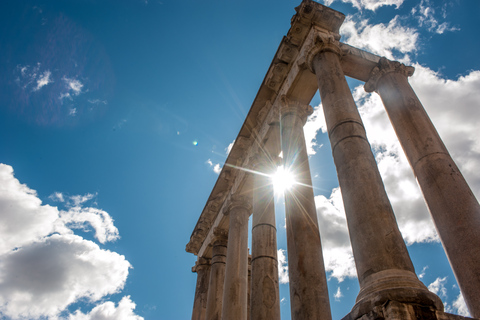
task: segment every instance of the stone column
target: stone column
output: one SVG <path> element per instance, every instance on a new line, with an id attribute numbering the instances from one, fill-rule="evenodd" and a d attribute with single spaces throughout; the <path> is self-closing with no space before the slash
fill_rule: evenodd
<path id="1" fill-rule="evenodd" d="M 292 172 L 297 183 L 285 192 L 286 222 L 290 295 L 292 320 L 304 319 L 331 319 L 331 315 L 326 277 L 323 258 L 310 172 L 303 129 L 307 116 L 312 113 L 312 107 L 290 100 L 283 95 L 282 100 L 283 105 L 281 109 L 281 131 L 284 168 Z"/>
<path id="2" fill-rule="evenodd" d="M 364 127 L 341 67 L 339 57 L 341 53 L 334 39 L 319 35 L 316 46 L 309 59 L 312 68 L 317 78 L 335 165 L 343 199 L 351 242 L 360 286 L 360 291 L 351 314 L 353 318 L 358 317 L 389 300 L 404 302 L 410 302 L 443 310 L 443 305 L 440 299 L 426 288 L 417 278 L 405 244 L 399 230 L 369 143 L 367 139 Z"/>
<path id="3" fill-rule="evenodd" d="M 248 258 L 248 281 L 247 308 L 247 320 L 251 320 L 251 302 L 252 282 L 252 257 L 249 253 Z"/>
<path id="4" fill-rule="evenodd" d="M 206 320 L 220 320 L 221 316 L 225 276 L 225 269 L 227 249 L 227 232 L 224 230 L 216 228 L 214 231 L 211 265 L 210 278 L 207 302 L 206 311 Z"/>
<path id="5" fill-rule="evenodd" d="M 270 157 L 265 154 L 263 156 L 257 155 L 256 160 L 255 170 L 262 174 L 254 174 L 253 208 L 252 225 L 252 273 L 251 320 L 280 320 L 280 313 L 278 272 L 276 231 L 274 193 L 271 177 L 269 175 L 273 174 L 276 169 L 276 165 L 272 162 Z"/>
<path id="6" fill-rule="evenodd" d="M 251 211 L 251 197 L 245 196 L 237 196 L 233 195 L 227 211 L 229 219 L 228 247 L 223 301 L 222 314 L 222 320 L 247 320 L 247 311 L 248 269 L 248 221 Z"/>
<path id="7" fill-rule="evenodd" d="M 207 295 L 209 286 L 210 268 L 210 260 L 198 256 L 198 259 L 195 265 L 192 269 L 192 272 L 197 272 L 197 279 L 193 311 L 192 316 L 192 320 L 206 320 L 205 316 L 207 301 Z"/>
<path id="8" fill-rule="evenodd" d="M 367 92 L 376 91 L 380 96 L 421 189 L 467 305 L 473 317 L 480 318 L 480 205 L 447 150 L 418 98 L 408 82 L 407 77 L 413 75 L 414 67 L 407 67 L 402 64 L 382 58 L 378 66 L 373 70 L 371 79 L 364 85 Z"/>

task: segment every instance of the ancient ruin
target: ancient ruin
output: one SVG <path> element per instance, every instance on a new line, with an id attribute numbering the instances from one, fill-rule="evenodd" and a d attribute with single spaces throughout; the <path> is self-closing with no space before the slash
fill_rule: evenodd
<path id="1" fill-rule="evenodd" d="M 398 227 L 359 114 L 344 76 L 365 82 L 365 90 L 379 94 L 421 189 L 472 317 L 480 318 L 480 206 L 448 152 L 420 102 L 408 82 L 414 68 L 372 54 L 340 42 L 339 29 L 345 18 L 343 14 L 310 0 L 305 0 L 297 8 L 287 35 L 283 38 L 232 149 L 185 249 L 199 257 L 193 269 L 197 274 L 192 320 L 209 320 L 271 320 L 280 319 L 280 310 L 273 186 L 267 176 L 249 172 L 272 173 L 280 161 L 296 175 L 297 183 L 285 195 L 291 309 L 292 319 L 331 319 L 331 314 L 313 191 L 303 130 L 303 126 L 312 109 L 309 104 L 316 91 L 320 92 L 335 164 L 343 198 L 360 288 L 355 304 L 350 311 L 345 309 L 345 319 L 462 319 L 462 317 L 445 313 L 441 300 L 418 279 Z M 252 257 L 248 253 L 248 218 L 252 214 Z"/>

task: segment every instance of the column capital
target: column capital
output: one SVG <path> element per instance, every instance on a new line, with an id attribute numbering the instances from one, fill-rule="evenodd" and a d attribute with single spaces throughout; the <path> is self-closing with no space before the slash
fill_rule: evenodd
<path id="1" fill-rule="evenodd" d="M 389 73 L 394 72 L 404 75 L 405 77 L 409 77 L 413 75 L 415 68 L 411 66 L 407 66 L 404 64 L 397 61 L 391 61 L 384 57 L 381 57 L 376 67 L 372 69 L 369 80 L 365 83 L 364 88 L 366 92 L 371 92 L 376 91 L 378 82 L 380 78 Z"/>
<path id="2" fill-rule="evenodd" d="M 250 214 L 252 210 L 252 198 L 248 196 L 244 195 L 232 195 L 228 202 L 227 209 L 225 213 L 225 215 L 229 215 L 232 210 L 238 207 L 242 208 L 248 211 L 248 214 Z"/>
<path id="3" fill-rule="evenodd" d="M 213 246 L 220 245 L 226 246 L 227 245 L 228 237 L 228 231 L 225 229 L 217 227 L 215 227 L 213 233 L 214 236 L 213 237 L 212 242 L 211 242 Z"/>
<path id="4" fill-rule="evenodd" d="M 283 95 L 280 100 L 281 102 L 281 108 L 280 110 L 281 118 L 285 117 L 286 115 L 293 114 L 297 115 L 302 121 L 303 125 L 305 124 L 307 119 L 313 112 L 313 107 L 309 105 L 301 103 L 301 102 L 289 99 L 287 96 Z"/>
<path id="5" fill-rule="evenodd" d="M 195 264 L 192 268 L 192 272 L 195 273 L 199 271 L 204 270 L 210 267 L 211 265 L 211 259 L 200 257 L 198 257 L 198 259 Z"/>
<path id="6" fill-rule="evenodd" d="M 314 58 L 320 53 L 325 52 L 332 52 L 340 56 L 344 54 L 343 50 L 340 48 L 339 35 L 334 33 L 328 33 L 323 30 L 314 30 L 313 39 L 310 45 L 311 46 L 306 52 L 305 58 L 305 62 L 308 68 L 314 73 L 313 62 Z"/>

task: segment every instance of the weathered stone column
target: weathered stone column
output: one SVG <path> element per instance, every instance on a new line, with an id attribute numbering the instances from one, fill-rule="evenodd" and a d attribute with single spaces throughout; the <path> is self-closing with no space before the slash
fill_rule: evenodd
<path id="1" fill-rule="evenodd" d="M 207 303 L 207 296 L 209 287 L 210 267 L 210 260 L 198 256 L 198 259 L 195 265 L 192 269 L 192 272 L 197 272 L 197 279 L 193 311 L 192 316 L 192 320 L 205 320 L 206 307 Z"/>
<path id="2" fill-rule="evenodd" d="M 360 290 L 356 303 L 350 315 L 354 319 L 388 301 L 410 302 L 443 310 L 443 305 L 440 299 L 426 288 L 417 278 L 405 244 L 399 230 L 369 143 L 367 139 L 364 127 L 344 75 L 339 59 L 340 51 L 334 39 L 328 36 L 318 35 L 317 43 L 308 60 L 317 78 L 336 170 L 343 198 L 349 232 L 360 285 Z"/>
<path id="3" fill-rule="evenodd" d="M 229 223 L 227 258 L 224 291 L 222 313 L 222 320 L 247 320 L 247 311 L 248 269 L 248 221 L 251 211 L 251 197 L 245 196 L 237 196 L 233 195 L 228 209 Z"/>
<path id="4" fill-rule="evenodd" d="M 251 302 L 252 282 L 252 257 L 249 253 L 248 260 L 248 285 L 247 304 L 247 320 L 251 320 Z"/>
<path id="5" fill-rule="evenodd" d="M 225 276 L 225 269 L 227 249 L 227 232 L 224 230 L 216 228 L 214 231 L 211 265 L 210 277 L 205 320 L 220 320 L 221 316 Z"/>
<path id="6" fill-rule="evenodd" d="M 418 98 L 408 82 L 407 77 L 413 74 L 414 68 L 382 58 L 378 66 L 373 70 L 371 79 L 364 85 L 367 92 L 376 91 L 380 96 L 393 126 L 423 193 L 425 199 L 469 310 L 474 317 L 480 318 L 480 205 L 447 150 Z"/>
<path id="7" fill-rule="evenodd" d="M 292 320 L 304 319 L 331 319 L 331 315 L 327 284 L 313 192 L 311 178 L 303 128 L 308 115 L 312 113 L 312 107 L 295 101 L 290 101 L 285 95 L 282 99 L 283 105 L 281 109 L 281 131 L 283 156 L 285 169 L 293 173 L 297 183 L 285 192 L 286 222 L 290 295 Z"/>
<path id="8" fill-rule="evenodd" d="M 276 231 L 274 193 L 271 177 L 269 175 L 273 174 L 276 169 L 275 163 L 272 163 L 271 158 L 266 155 L 256 157 L 256 163 L 255 170 L 261 173 L 254 175 L 253 207 L 252 226 L 252 271 L 251 320 L 280 320 L 280 313 L 278 271 Z"/>

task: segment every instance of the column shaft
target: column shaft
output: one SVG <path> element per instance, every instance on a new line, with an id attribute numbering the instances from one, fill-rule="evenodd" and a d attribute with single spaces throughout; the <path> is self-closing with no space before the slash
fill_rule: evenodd
<path id="1" fill-rule="evenodd" d="M 260 174 L 254 174 L 252 233 L 252 281 L 251 306 L 251 320 L 261 320 L 265 319 L 274 320 L 280 320 L 280 314 L 279 289 L 278 276 L 277 248 L 275 218 L 274 193 L 271 177 Z M 271 174 L 275 168 L 267 159 L 258 159 L 255 169 L 260 172 L 266 174 Z"/>
<path id="2" fill-rule="evenodd" d="M 284 97 L 284 106 L 281 111 L 281 132 L 284 163 L 285 168 L 294 174 L 297 184 L 285 191 L 287 241 L 290 288 L 291 312 L 293 320 L 304 319 L 331 319 L 331 315 L 328 292 L 315 205 L 303 128 L 307 115 L 307 106 L 292 102 Z"/>
<path id="3" fill-rule="evenodd" d="M 344 204 L 352 247 L 360 285 L 360 290 L 356 305 L 352 311 L 360 316 L 376 305 L 392 300 L 417 303 L 436 307 L 443 311 L 443 305 L 438 297 L 430 292 L 417 278 L 405 244 L 399 230 L 369 143 L 359 114 L 342 70 L 337 52 L 333 49 L 321 50 L 313 59 L 313 68 L 317 78 L 329 136 Z"/>
<path id="4" fill-rule="evenodd" d="M 225 271 L 227 248 L 227 236 L 226 232 L 219 230 L 215 230 L 215 238 L 213 244 L 209 287 L 206 310 L 206 320 L 221 320 L 221 317 L 225 276 Z"/>
<path id="5" fill-rule="evenodd" d="M 467 305 L 473 317 L 480 317 L 480 205 L 447 150 L 418 98 L 408 82 L 407 76 L 413 74 L 413 69 L 409 70 L 399 63 L 382 59 L 376 72 L 384 73 L 377 79 L 373 79 L 365 86 L 368 91 L 376 89 L 383 102 L 389 117 L 416 177 L 425 199 Z"/>
<path id="6" fill-rule="evenodd" d="M 193 268 L 193 271 L 197 273 L 197 279 L 193 310 L 192 315 L 192 320 L 205 320 L 206 309 L 207 301 L 207 296 L 209 287 L 210 269 L 210 260 L 199 257 L 196 264 Z"/>
<path id="7" fill-rule="evenodd" d="M 247 304 L 248 300 L 247 296 L 248 284 L 248 219 L 250 214 L 251 200 L 246 197 L 242 197 L 239 199 L 234 199 L 230 205 L 228 212 L 229 218 L 229 226 L 227 256 L 224 291 L 222 313 L 222 320 L 247 320 Z"/>

